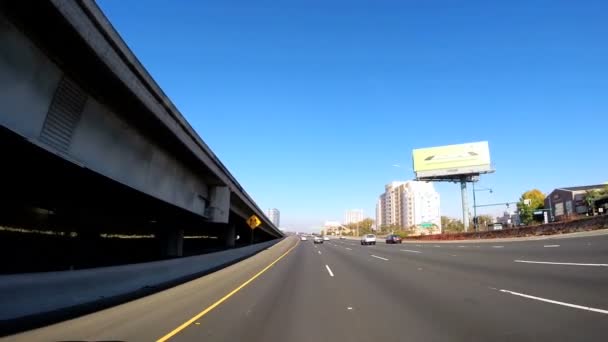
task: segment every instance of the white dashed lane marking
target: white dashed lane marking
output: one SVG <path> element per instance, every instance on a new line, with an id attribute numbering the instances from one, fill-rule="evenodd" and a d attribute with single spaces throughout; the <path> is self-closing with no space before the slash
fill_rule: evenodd
<path id="1" fill-rule="evenodd" d="M 606 310 L 595 308 L 568 303 L 549 299 L 534 296 L 503 289 L 498 291 L 505 293 L 530 299 L 544 302 L 554 304 L 560 305 L 573 308 L 604 314 L 608 314 L 608 310 Z"/>
<path id="2" fill-rule="evenodd" d="M 514 260 L 514 262 L 519 263 L 540 264 L 555 265 L 576 266 L 581 266 L 600 267 L 608 267 L 608 264 L 586 263 L 582 263 L 560 262 L 538 261 L 524 260 Z"/>

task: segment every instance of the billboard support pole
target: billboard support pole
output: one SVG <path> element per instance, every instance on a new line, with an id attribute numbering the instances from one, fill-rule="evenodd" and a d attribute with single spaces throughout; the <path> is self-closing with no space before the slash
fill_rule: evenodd
<path id="1" fill-rule="evenodd" d="M 461 190 L 462 208 L 462 213 L 464 229 L 465 232 L 468 232 L 469 222 L 468 212 L 467 193 L 467 179 L 463 177 L 463 178 L 460 179 Z"/>
<path id="2" fill-rule="evenodd" d="M 477 209 L 476 202 L 476 198 L 475 181 L 472 182 L 473 203 L 473 229 L 476 233 L 479 229 L 477 214 L 476 207 Z"/>

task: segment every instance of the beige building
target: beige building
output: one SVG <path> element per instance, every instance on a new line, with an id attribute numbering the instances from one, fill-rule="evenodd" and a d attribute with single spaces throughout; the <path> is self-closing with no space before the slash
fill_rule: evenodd
<path id="1" fill-rule="evenodd" d="M 339 222 L 337 221 L 326 221 L 321 232 L 322 235 L 331 235 L 335 236 L 342 235 L 350 235 L 352 232 L 352 230 L 345 227 Z"/>
<path id="2" fill-rule="evenodd" d="M 402 213 L 403 218 L 402 221 L 404 227 L 414 227 L 417 234 L 435 234 L 441 232 L 440 197 L 439 193 L 434 188 L 433 183 L 429 182 L 409 181 L 404 185 L 404 189 L 402 195 L 402 204 L 403 208 Z"/>
<path id="3" fill-rule="evenodd" d="M 384 199 L 385 195 L 383 193 L 379 198 L 376 205 L 376 211 L 375 219 L 376 217 L 375 226 L 378 230 L 382 225 L 383 219 L 383 207 Z"/>
<path id="4" fill-rule="evenodd" d="M 361 222 L 364 218 L 364 213 L 362 209 L 350 209 L 345 212 L 344 220 L 344 224 L 347 225 L 353 223 Z"/>
<path id="5" fill-rule="evenodd" d="M 378 227 L 387 226 L 403 226 L 402 213 L 401 214 L 402 206 L 401 201 L 405 183 L 407 182 L 399 181 L 393 181 L 385 186 L 385 192 L 380 195 L 377 206 L 376 215 L 376 222 Z"/>
<path id="6" fill-rule="evenodd" d="M 424 234 L 437 233 L 441 232 L 440 205 L 440 196 L 435 190 L 432 183 L 415 181 L 395 181 L 385 185 L 385 192 L 380 195 L 376 207 L 376 221 L 378 227 L 396 226 L 405 229 L 414 228 L 417 234 Z"/>

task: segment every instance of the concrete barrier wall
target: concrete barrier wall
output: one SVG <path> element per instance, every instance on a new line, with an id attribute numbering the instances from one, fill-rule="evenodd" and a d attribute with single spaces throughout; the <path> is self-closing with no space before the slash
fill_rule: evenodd
<path id="1" fill-rule="evenodd" d="M 458 233 L 449 233 L 429 235 L 411 236 L 403 239 L 404 241 L 413 240 L 459 240 L 504 238 L 523 237 L 571 233 L 595 230 L 608 228 L 608 215 L 581 218 L 571 221 L 565 221 L 539 225 L 505 229 L 493 231 Z M 354 241 L 355 240 L 359 241 L 361 237 L 344 236 L 345 239 Z M 377 235 L 377 242 L 385 242 L 385 235 Z"/>
<path id="2" fill-rule="evenodd" d="M 32 273 L 0 276 L 0 328 L 4 331 L 11 322 L 23 325 L 20 319 L 37 316 L 111 299 L 122 296 L 126 300 L 138 296 L 129 296 L 138 293 L 145 294 L 185 281 L 225 266 L 252 255 L 277 243 L 279 239 L 253 245 L 204 255 L 145 263 L 71 271 Z"/>
<path id="3" fill-rule="evenodd" d="M 512 228 L 493 231 L 463 233 L 426 235 L 409 237 L 404 240 L 453 240 L 476 239 L 506 238 L 561 234 L 587 231 L 608 228 L 608 215 L 583 218 L 573 221 L 555 222 L 547 224 L 517 228 Z"/>

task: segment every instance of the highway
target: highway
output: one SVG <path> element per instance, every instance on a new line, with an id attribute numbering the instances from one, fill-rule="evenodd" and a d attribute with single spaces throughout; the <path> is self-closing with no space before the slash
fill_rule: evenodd
<path id="1" fill-rule="evenodd" d="M 594 236 L 508 241 L 429 243 L 415 242 L 392 245 L 361 246 L 356 240 L 332 240 L 320 245 L 290 237 L 251 258 L 209 275 L 162 292 L 69 321 L 7 337 L 12 341 L 264 341 L 607 341 L 608 335 L 608 234 L 599 234 Z"/>

